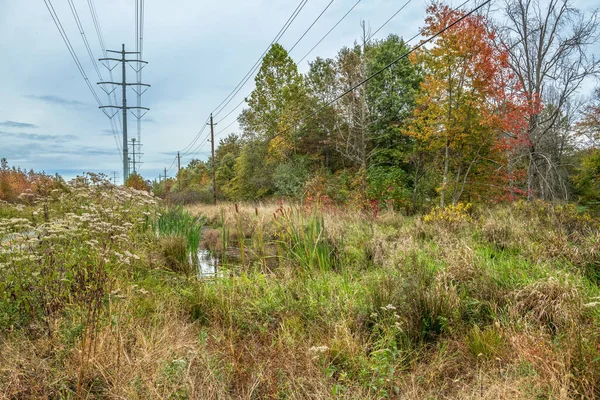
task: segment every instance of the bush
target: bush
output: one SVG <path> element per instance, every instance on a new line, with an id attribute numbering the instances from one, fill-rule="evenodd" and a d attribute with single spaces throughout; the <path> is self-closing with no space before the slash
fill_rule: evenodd
<path id="1" fill-rule="evenodd" d="M 211 204 L 213 203 L 213 195 L 211 190 L 207 189 L 198 190 L 192 189 L 185 189 L 184 191 L 178 192 L 168 193 L 165 199 L 168 204 L 177 206 L 194 204 L 198 203 Z"/>
<path id="2" fill-rule="evenodd" d="M 430 223 L 440 223 L 449 227 L 455 227 L 465 222 L 469 222 L 472 220 L 470 213 L 472 206 L 470 203 L 458 203 L 456 204 L 447 206 L 443 209 L 435 207 L 429 214 L 424 216 L 424 221 Z"/>
<path id="3" fill-rule="evenodd" d="M 125 186 L 131 188 L 138 190 L 149 191 L 149 187 L 148 186 L 144 181 L 142 177 L 138 174 L 131 174 L 125 183 Z"/>
<path id="4" fill-rule="evenodd" d="M 309 177 L 310 173 L 307 161 L 299 157 L 286 163 L 280 164 L 276 167 L 273 176 L 274 184 L 277 195 L 298 199 L 302 197 L 304 189 L 305 183 Z"/>
<path id="5" fill-rule="evenodd" d="M 411 195 L 407 182 L 406 172 L 398 167 L 375 167 L 368 170 L 368 181 L 369 185 L 368 192 L 369 198 L 374 199 L 381 203 L 387 204 L 389 208 L 393 207 L 393 209 L 398 210 L 402 208 L 408 209 L 408 205 Z"/>

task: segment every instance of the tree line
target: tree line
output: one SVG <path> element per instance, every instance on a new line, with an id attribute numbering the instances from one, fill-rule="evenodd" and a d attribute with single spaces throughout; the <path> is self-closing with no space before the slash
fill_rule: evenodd
<path id="1" fill-rule="evenodd" d="M 430 6 L 420 34 L 431 37 L 462 17 L 461 21 L 425 45 L 414 49 L 395 33 L 382 40 L 372 39 L 367 23 L 362 23 L 360 40 L 342 49 L 332 58 L 317 58 L 309 63 L 309 70 L 303 75 L 284 47 L 275 43 L 264 58 L 245 107 L 238 117 L 240 131 L 219 140 L 214 161 L 193 159 L 176 177 L 155 185 L 154 191 L 175 201 L 212 200 L 211 173 L 215 169 L 218 198 L 237 201 L 281 197 L 300 200 L 315 199 L 365 207 L 391 207 L 411 213 L 461 202 L 491 202 L 541 199 L 549 201 L 579 201 L 590 205 L 600 200 L 600 90 L 585 98 L 581 89 L 596 80 L 600 65 L 590 52 L 600 36 L 597 12 L 583 13 L 568 1 L 507 0 L 500 11 L 471 14 L 437 2 Z M 348 94 L 332 102 L 344 91 Z"/>

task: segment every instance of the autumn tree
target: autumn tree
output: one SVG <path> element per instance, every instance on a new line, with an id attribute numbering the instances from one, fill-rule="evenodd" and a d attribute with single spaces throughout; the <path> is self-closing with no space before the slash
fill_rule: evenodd
<path id="1" fill-rule="evenodd" d="M 148 186 L 144 180 L 139 174 L 135 173 L 132 173 L 128 178 L 125 183 L 125 186 L 131 188 L 138 190 L 146 191 L 150 191 Z"/>
<path id="2" fill-rule="evenodd" d="M 406 132 L 429 150 L 437 159 L 441 177 L 439 184 L 440 204 L 442 208 L 450 201 L 456 204 L 468 188 L 470 195 L 477 195 L 476 183 L 481 191 L 487 190 L 493 175 L 486 163 L 497 163 L 495 148 L 499 135 L 498 104 L 505 101 L 504 91 L 507 85 L 505 70 L 508 55 L 494 46 L 495 32 L 488 28 L 489 23 L 484 16 L 470 15 L 434 40 L 433 45 L 418 52 L 414 61 L 422 66 L 426 74 L 416 101 L 414 117 Z M 440 4 L 429 6 L 425 27 L 421 30 L 423 35 L 430 36 L 465 16 L 465 12 Z"/>
<path id="3" fill-rule="evenodd" d="M 518 141 L 522 146 L 516 157 L 525 160 L 527 173 L 526 180 L 528 199 L 539 198 L 545 199 L 568 198 L 564 177 L 556 160 L 551 154 L 563 139 L 551 137 L 563 120 L 567 107 L 587 77 L 599 72 L 600 61 L 591 56 L 590 48 L 598 39 L 598 17 L 596 11 L 587 17 L 572 5 L 572 0 L 550 0 L 543 5 L 537 0 L 507 0 L 505 10 L 508 22 L 505 26 L 502 38 L 503 45 L 510 50 L 509 64 L 519 81 L 521 88 L 528 101 L 527 129 L 523 139 Z"/>

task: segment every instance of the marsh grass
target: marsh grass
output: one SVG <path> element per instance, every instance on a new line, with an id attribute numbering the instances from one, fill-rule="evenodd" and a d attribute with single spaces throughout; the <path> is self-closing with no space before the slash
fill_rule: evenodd
<path id="1" fill-rule="evenodd" d="M 202 230 L 206 221 L 203 216 L 193 216 L 186 210 L 181 207 L 172 207 L 166 209 L 157 219 L 155 225 L 155 229 L 159 237 L 159 247 L 163 256 L 166 265 L 171 271 L 182 273 L 186 275 L 191 275 L 197 266 L 196 259 L 202 237 Z"/>
<path id="2" fill-rule="evenodd" d="M 323 216 L 320 212 L 315 212 L 306 214 L 298 210 L 290 208 L 286 210 L 282 210 L 281 214 L 277 219 L 279 230 L 279 242 L 283 249 L 283 252 L 291 263 L 299 266 L 301 271 L 317 270 L 322 272 L 332 270 L 335 266 L 335 254 L 333 246 L 329 242 L 325 228 L 325 220 Z"/>
<path id="3" fill-rule="evenodd" d="M 156 237 L 159 222 L 144 230 L 158 210 L 134 197 L 119 205 L 99 193 L 78 198 L 71 194 L 48 204 L 51 223 L 70 212 L 81 217 L 102 202 L 112 211 L 102 212 L 103 224 L 89 217 L 70 235 L 50 226 L 57 236 L 32 247 L 42 259 L 27 260 L 25 250 L 9 257 L 0 252 L 0 360 L 0 399 L 72 398 L 189 399 L 275 398 L 408 399 L 463 399 L 600 398 L 599 348 L 600 290 L 584 269 L 596 261 L 594 223 L 568 210 L 540 204 L 520 204 L 473 210 L 468 221 L 425 220 L 386 213 L 377 218 L 349 210 L 321 210 L 279 205 L 197 206 L 186 209 L 190 216 L 163 209 L 163 233 Z M 164 254 L 171 251 L 176 267 L 188 251 L 187 229 L 197 216 L 204 220 L 216 253 L 244 243 L 244 267 L 233 257 L 226 259 L 227 267 L 240 272 L 207 282 L 169 269 Z M 2 234 L 30 228 L 23 219 L 0 225 Z M 13 209 L 5 214 L 20 219 L 32 211 Z M 45 222 L 41 212 L 35 221 L 25 218 L 34 229 Z M 573 262 L 565 262 L 565 254 L 576 256 Z M 264 265 L 276 256 L 276 267 Z M 93 278 L 100 271 L 103 279 Z"/>
<path id="4" fill-rule="evenodd" d="M 157 230 L 160 236 L 177 236 L 185 239 L 188 253 L 196 254 L 198 250 L 201 238 L 201 233 L 205 220 L 203 216 L 195 217 L 181 207 L 176 207 L 168 209 L 159 216 L 156 225 Z"/>

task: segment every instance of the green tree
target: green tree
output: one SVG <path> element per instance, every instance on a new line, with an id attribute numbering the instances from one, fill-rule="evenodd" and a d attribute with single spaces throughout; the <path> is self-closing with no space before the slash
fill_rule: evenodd
<path id="1" fill-rule="evenodd" d="M 239 119 L 245 135 L 251 138 L 258 138 L 264 140 L 271 140 L 276 135 L 280 133 L 281 119 L 286 108 L 292 108 L 304 94 L 304 89 L 302 76 L 298 71 L 296 65 L 285 49 L 279 44 L 274 44 L 264 58 L 259 72 L 255 78 L 255 88 L 251 94 L 246 100 L 248 108 L 243 111 Z"/>
<path id="2" fill-rule="evenodd" d="M 400 167 L 408 170 L 407 158 L 414 140 L 403 133 L 403 126 L 412 113 L 415 105 L 415 97 L 419 90 L 419 86 L 423 78 L 423 72 L 407 58 L 404 58 L 382 73 L 370 80 L 367 89 L 367 101 L 370 112 L 371 122 L 370 127 L 374 150 L 372 160 L 378 166 L 382 165 Z M 376 42 L 370 45 L 367 59 L 367 75 L 371 75 L 387 65 L 402 55 L 407 53 L 410 49 L 402 39 L 396 35 L 390 35 L 387 39 Z"/>
<path id="3" fill-rule="evenodd" d="M 260 70 L 255 79 L 255 88 L 246 101 L 248 106 L 238 119 L 246 142 L 235 164 L 235 176 L 232 180 L 231 192 L 237 199 L 255 199 L 273 192 L 273 180 L 272 176 L 275 164 L 291 153 L 295 147 L 294 129 L 290 122 L 299 115 L 299 110 L 304 104 L 305 92 L 302 75 L 298 73 L 297 66 L 281 45 L 274 44 L 264 58 Z"/>
<path id="4" fill-rule="evenodd" d="M 233 199 L 238 200 L 255 200 L 273 193 L 273 183 L 272 172 L 266 165 L 265 160 L 267 156 L 268 150 L 267 144 L 263 141 L 257 140 L 248 141 L 243 147 L 240 155 L 236 160 L 234 168 L 235 175 L 231 182 L 230 194 Z"/>
<path id="5" fill-rule="evenodd" d="M 242 143 L 239 137 L 234 134 L 230 134 L 227 138 L 221 139 L 215 153 L 215 167 L 216 165 L 215 178 L 217 187 L 217 191 L 222 193 L 231 198 L 232 196 L 232 181 L 235 176 L 235 168 L 236 160 L 240 155 Z"/>

